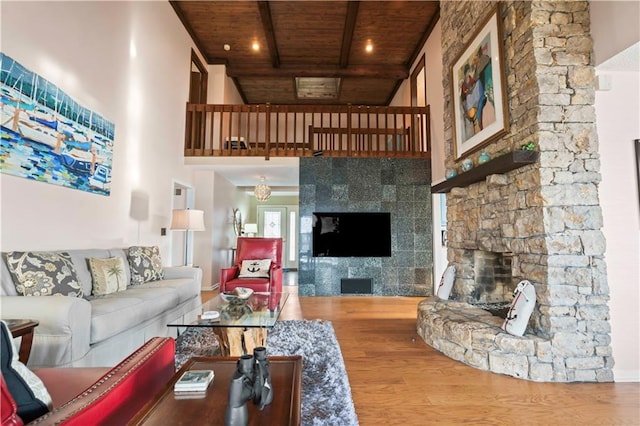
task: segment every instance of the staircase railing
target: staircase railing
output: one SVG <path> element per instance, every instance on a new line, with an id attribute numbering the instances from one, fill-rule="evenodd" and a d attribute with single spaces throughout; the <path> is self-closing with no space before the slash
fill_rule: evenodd
<path id="1" fill-rule="evenodd" d="M 335 157 L 342 156 L 381 157 L 430 157 L 429 107 L 399 107 L 332 105 L 221 105 L 188 103 L 186 109 L 185 156 L 249 156 L 280 157 L 293 156 L 298 157 L 320 155 Z"/>

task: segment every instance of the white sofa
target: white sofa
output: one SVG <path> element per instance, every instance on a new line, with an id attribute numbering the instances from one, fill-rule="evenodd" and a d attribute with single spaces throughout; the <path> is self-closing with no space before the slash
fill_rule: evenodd
<path id="1" fill-rule="evenodd" d="M 128 287 L 124 290 L 102 296 L 85 298 L 59 295 L 35 296 L 18 295 L 3 252 L 1 263 L 0 318 L 5 319 L 31 319 L 38 320 L 28 365 L 33 368 L 58 366 L 62 367 L 113 366 L 154 336 L 175 336 L 177 330 L 166 325 L 176 320 L 194 321 L 201 312 L 201 287 L 202 273 L 199 268 L 185 267 L 164 267 L 164 279 Z M 124 258 L 126 282 L 130 282 L 131 275 L 126 249 L 91 249 L 87 250 L 64 250 L 70 257 L 85 295 L 91 295 L 92 278 L 87 259 L 92 258 L 106 259 L 118 256 Z"/>

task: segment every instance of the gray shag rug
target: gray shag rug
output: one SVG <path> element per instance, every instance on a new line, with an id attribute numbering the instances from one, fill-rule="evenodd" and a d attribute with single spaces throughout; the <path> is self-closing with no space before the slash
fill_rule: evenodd
<path id="1" fill-rule="evenodd" d="M 358 425 L 358 420 L 353 403 L 350 386 L 340 347 L 331 322 L 323 321 L 298 320 L 298 321 L 279 321 L 269 333 L 267 339 L 267 354 L 272 356 L 301 355 L 303 359 L 302 380 L 302 425 L 329 425 L 334 426 L 343 425 L 347 426 Z"/>
<path id="2" fill-rule="evenodd" d="M 303 358 L 302 381 L 302 426 L 308 425 L 353 426 L 359 425 L 352 398 L 351 390 L 340 347 L 331 322 L 319 320 L 298 320 L 294 321 L 280 321 L 269 331 L 266 348 L 268 356 L 282 356 L 299 355 Z M 193 327 L 181 334 L 176 343 L 176 368 L 180 368 L 191 356 L 220 356 L 219 344 L 214 334 L 210 329 Z"/>

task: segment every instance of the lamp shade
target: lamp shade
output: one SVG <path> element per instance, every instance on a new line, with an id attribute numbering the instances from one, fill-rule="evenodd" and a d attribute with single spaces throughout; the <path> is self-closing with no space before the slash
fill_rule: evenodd
<path id="1" fill-rule="evenodd" d="M 258 232 L 258 228 L 256 223 L 247 223 L 246 225 L 245 223 L 244 229 L 245 233 L 250 234 L 255 234 Z"/>
<path id="2" fill-rule="evenodd" d="M 205 231 L 204 222 L 204 213 L 202 210 L 180 209 L 174 209 L 172 213 L 172 220 L 170 230 L 199 231 Z"/>

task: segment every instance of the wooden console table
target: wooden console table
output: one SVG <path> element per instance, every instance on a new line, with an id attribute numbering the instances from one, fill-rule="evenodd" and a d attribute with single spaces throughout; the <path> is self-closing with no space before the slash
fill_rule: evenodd
<path id="1" fill-rule="evenodd" d="M 19 361 L 26 365 L 31 351 L 34 332 L 35 327 L 39 325 L 38 321 L 26 319 L 4 319 L 7 325 L 14 338 L 22 337 L 19 352 Z"/>
<path id="2" fill-rule="evenodd" d="M 140 410 L 128 425 L 151 425 L 190 424 L 224 425 L 231 379 L 237 367 L 237 357 L 194 357 L 189 360 L 174 376 L 157 396 Z M 273 356 L 269 357 L 271 378 L 274 391 L 274 400 L 261 411 L 250 401 L 247 404 L 249 415 L 249 425 L 300 425 L 301 418 L 302 356 Z M 215 376 L 214 380 L 203 397 L 194 399 L 177 399 L 172 387 L 185 370 L 205 369 L 214 371 Z"/>

